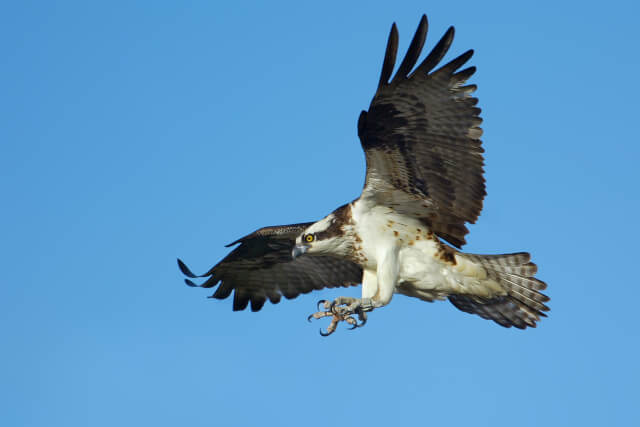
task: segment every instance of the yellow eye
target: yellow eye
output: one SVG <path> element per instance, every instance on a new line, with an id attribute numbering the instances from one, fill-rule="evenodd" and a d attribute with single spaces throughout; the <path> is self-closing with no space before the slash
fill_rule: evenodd
<path id="1" fill-rule="evenodd" d="M 307 234 L 304 238 L 304 240 L 308 243 L 310 243 L 314 241 L 314 235 L 312 234 Z"/>

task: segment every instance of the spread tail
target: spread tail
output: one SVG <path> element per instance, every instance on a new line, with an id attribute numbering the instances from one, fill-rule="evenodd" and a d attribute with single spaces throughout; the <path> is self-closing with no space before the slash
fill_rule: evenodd
<path id="1" fill-rule="evenodd" d="M 470 295 L 457 294 L 449 296 L 449 299 L 454 306 L 463 311 L 481 316 L 486 319 L 492 320 L 504 327 L 514 326 L 520 329 L 528 327 L 536 327 L 536 323 L 542 317 L 546 317 L 545 312 L 550 310 L 544 303 L 549 301 L 549 297 L 539 292 L 547 287 L 544 282 L 533 277 L 537 271 L 537 266 L 530 261 L 530 254 L 522 252 L 522 253 L 495 255 L 458 254 L 483 267 L 486 271 L 488 276 L 498 282 L 506 292 L 506 295 L 498 296 L 491 298 L 483 298 Z"/>

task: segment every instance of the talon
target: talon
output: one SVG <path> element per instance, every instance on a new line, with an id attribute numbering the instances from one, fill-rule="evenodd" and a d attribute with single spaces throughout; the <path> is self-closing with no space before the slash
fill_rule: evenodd
<path id="1" fill-rule="evenodd" d="M 337 314 L 335 310 L 336 303 L 335 300 L 334 301 L 333 300 L 328 308 L 332 313 Z"/>
<path id="2" fill-rule="evenodd" d="M 332 334 L 337 328 L 337 324 L 340 320 L 340 319 L 334 316 L 329 325 L 326 332 L 323 332 L 321 328 L 319 332 L 320 332 L 321 336 L 325 337 Z"/>
<path id="3" fill-rule="evenodd" d="M 367 317 L 366 312 L 365 312 L 361 310 L 357 313 L 358 315 L 358 317 L 361 322 L 358 326 L 359 327 L 360 327 L 364 326 L 367 322 Z"/>
<path id="4" fill-rule="evenodd" d="M 353 330 L 361 327 L 363 325 L 359 324 L 355 323 L 357 324 L 353 324 L 353 326 L 349 328 L 349 330 Z"/>
<path id="5" fill-rule="evenodd" d="M 367 316 L 366 312 L 372 310 L 369 306 L 363 307 L 361 300 L 353 298 L 343 297 L 339 297 L 332 301 L 322 300 L 318 301 L 317 306 L 319 311 L 308 316 L 307 319 L 309 323 L 314 319 L 320 319 L 326 317 L 332 317 L 331 321 L 326 330 L 319 329 L 320 335 L 324 337 L 331 335 L 337 330 L 339 323 L 344 321 L 350 325 L 349 331 L 364 326 L 367 321 Z M 321 305 L 325 310 L 320 309 Z"/>
<path id="6" fill-rule="evenodd" d="M 345 320 L 345 321 L 351 325 L 351 327 L 347 329 L 349 330 L 352 330 L 358 328 L 359 326 L 357 322 L 353 317 L 349 316 L 343 319 Z"/>

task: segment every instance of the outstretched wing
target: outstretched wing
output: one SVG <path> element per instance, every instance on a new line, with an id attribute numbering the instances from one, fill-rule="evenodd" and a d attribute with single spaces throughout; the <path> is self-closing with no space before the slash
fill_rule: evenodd
<path id="1" fill-rule="evenodd" d="M 349 261 L 327 256 L 304 256 L 293 259 L 291 253 L 296 237 L 312 223 L 302 223 L 289 225 L 264 227 L 232 243 L 226 247 L 241 243 L 233 251 L 206 273 L 200 276 L 194 275 L 181 260 L 177 260 L 181 271 L 190 278 L 209 277 L 204 283 L 198 285 L 186 278 L 187 285 L 209 288 L 219 285 L 211 298 L 226 299 L 234 290 L 233 311 L 244 310 L 251 301 L 251 311 L 259 311 L 268 298 L 274 304 L 279 302 L 283 294 L 288 300 L 316 289 L 353 286 L 361 283 L 362 271 L 359 266 Z"/>
<path id="2" fill-rule="evenodd" d="M 365 153 L 367 165 L 366 181 L 361 198 L 378 205 L 388 206 L 401 213 L 421 219 L 439 236 L 459 248 L 464 244 L 467 231 L 465 222 L 474 223 L 481 212 L 485 191 L 480 123 L 480 109 L 476 107 L 477 99 L 469 95 L 477 89 L 475 85 L 463 85 L 475 71 L 475 66 L 457 71 L 474 53 L 470 50 L 433 72 L 446 53 L 453 41 L 454 29 L 450 28 L 418 67 L 412 72 L 426 39 L 427 20 L 424 14 L 405 57 L 391 81 L 398 46 L 398 33 L 395 23 L 391 29 L 378 88 L 368 110 L 361 113 L 358 124 L 358 133 Z"/>

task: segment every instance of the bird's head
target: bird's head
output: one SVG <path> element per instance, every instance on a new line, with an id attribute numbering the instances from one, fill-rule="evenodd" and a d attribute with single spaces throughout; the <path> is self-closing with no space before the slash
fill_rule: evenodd
<path id="1" fill-rule="evenodd" d="M 292 251 L 292 257 L 295 258 L 303 254 L 316 255 L 323 255 L 346 256 L 348 247 L 346 244 L 349 239 L 347 237 L 346 223 L 343 215 L 345 207 L 341 207 L 321 220 L 313 224 L 306 229 L 296 238 L 295 245 Z"/>

